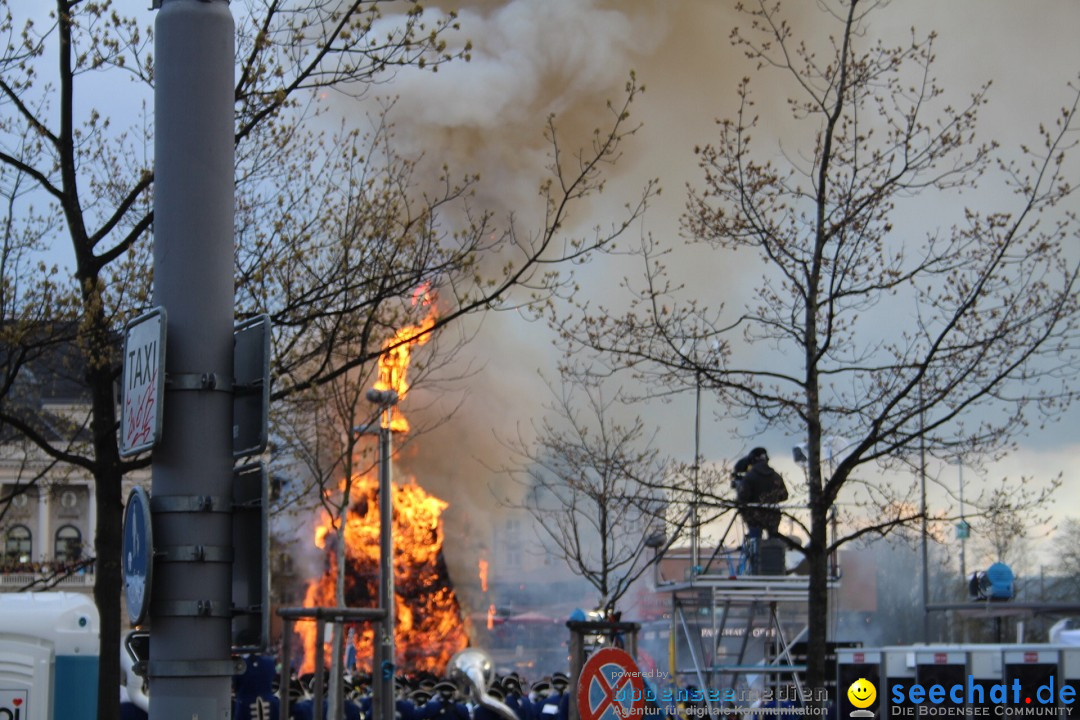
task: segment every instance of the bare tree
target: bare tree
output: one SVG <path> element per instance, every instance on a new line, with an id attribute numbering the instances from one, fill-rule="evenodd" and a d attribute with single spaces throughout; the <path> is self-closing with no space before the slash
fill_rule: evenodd
<path id="1" fill-rule="evenodd" d="M 1042 532 L 1041 528 L 1051 523 L 1052 519 L 1047 506 L 1053 493 L 1062 484 L 1060 475 L 1047 486 L 1037 490 L 1038 486 L 1029 478 L 1021 478 L 1019 483 L 1003 479 L 997 487 L 988 488 L 976 509 L 971 529 L 972 544 L 976 554 L 973 559 L 986 565 L 995 562 L 1007 563 L 1016 574 L 1025 574 L 1031 569 L 1030 542 L 1034 533 Z"/>
<path id="2" fill-rule="evenodd" d="M 832 32 L 801 40 L 778 4 L 763 0 L 740 5 L 748 26 L 732 31 L 732 41 L 764 72 L 780 73 L 794 93 L 788 103 L 795 126 L 776 152 L 755 111 L 749 78 L 739 83 L 736 116 L 719 121 L 715 142 L 696 148 L 704 179 L 690 194 L 683 226 L 690 242 L 723 254 L 741 250 L 759 260 L 763 277 L 742 313 L 708 306 L 709 289 L 685 288 L 668 276 L 659 244 L 647 238 L 641 245 L 646 279 L 630 286 L 632 307 L 624 314 L 580 305 L 577 317 L 554 318 L 572 348 L 590 347 L 610 372 L 627 371 L 666 394 L 699 381 L 718 395 L 732 415 L 753 421 L 757 429 L 782 428 L 807 442 L 809 654 L 808 681 L 813 688 L 823 684 L 827 618 L 828 556 L 842 541 L 920 519 L 908 484 L 895 471 L 919 471 L 925 457 L 988 456 L 1007 451 L 1019 433 L 1070 404 L 1077 394 L 1077 264 L 1064 249 L 1077 243 L 1076 217 L 1066 210 L 1075 193 L 1069 151 L 1075 144 L 1077 87 L 1062 112 L 1038 130 L 1038 143 L 1022 146 L 1015 162 L 976 134 L 977 118 L 989 99 L 986 85 L 956 105 L 948 103 L 932 75 L 935 35 L 915 35 L 894 47 L 872 38 L 870 18 L 881 3 L 861 0 L 821 3 Z M 919 241 L 927 215 L 912 209 L 918 196 L 951 197 L 992 176 L 1012 194 L 1012 207 L 987 213 L 968 208 L 952 227 L 932 229 Z M 856 493 L 873 508 L 857 530 L 831 541 L 826 520 L 838 500 Z M 829 434 L 852 440 L 829 464 L 823 463 L 823 440 Z M 910 232 L 902 224 L 918 217 Z"/>
<path id="3" fill-rule="evenodd" d="M 421 335 L 434 335 L 471 313 L 541 304 L 574 290 L 571 266 L 609 248 L 643 212 L 658 187 L 650 180 L 622 217 L 576 238 L 563 233 L 571 208 L 603 190 L 604 174 L 620 157 L 623 143 L 638 130 L 629 120 L 629 107 L 642 90 L 631 76 L 620 104 L 607 104 L 608 115 L 592 135 L 591 146 L 571 152 L 564 145 L 554 116 L 548 118 L 544 131 L 551 159 L 539 186 L 544 220 L 537 228 L 525 228 L 512 216 L 503 220 L 470 202 L 480 177 L 466 174 L 456 179 L 446 167 L 431 186 L 419 181 L 418 160 L 397 154 L 387 108 L 372 118 L 369 130 L 344 128 L 331 138 L 294 128 L 283 136 L 278 127 L 268 127 L 267 146 L 274 160 L 258 163 L 259 191 L 243 197 L 242 226 L 238 234 L 238 305 L 241 314 L 269 311 L 275 328 L 274 400 L 327 382 L 375 360 L 385 349 L 380 340 L 415 319 L 408 310 L 417 291 L 433 296 L 440 312 Z M 334 348 L 348 341 L 363 349 L 344 361 L 333 357 Z M 264 186 L 271 178 L 274 192 L 266 196 Z"/>
<path id="4" fill-rule="evenodd" d="M 658 551 L 679 537 L 687 517 L 668 522 L 669 495 L 658 489 L 664 485 L 663 477 L 670 472 L 640 417 L 625 424 L 617 419 L 617 398 L 606 398 L 599 386 L 565 385 L 549 408 L 551 414 L 534 425 L 535 440 L 519 435 L 505 444 L 518 456 L 520 463 L 506 470 L 521 487 L 522 499 L 500 498 L 503 503 L 527 511 L 534 519 L 540 543 L 598 591 L 598 609 L 610 615 L 636 580 L 659 558 Z"/>

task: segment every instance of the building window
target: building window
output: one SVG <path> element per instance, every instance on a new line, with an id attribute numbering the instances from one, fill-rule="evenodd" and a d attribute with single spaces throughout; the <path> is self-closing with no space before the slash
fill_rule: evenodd
<path id="1" fill-rule="evenodd" d="M 32 553 L 32 535 L 30 529 L 23 525 L 16 525 L 9 529 L 6 537 L 5 550 L 5 557 L 9 562 L 22 563 L 27 563 L 31 561 Z"/>
<path id="2" fill-rule="evenodd" d="M 79 561 L 82 556 L 82 545 L 81 532 L 75 527 L 71 525 L 65 525 L 56 530 L 54 556 L 57 561 L 74 563 Z"/>

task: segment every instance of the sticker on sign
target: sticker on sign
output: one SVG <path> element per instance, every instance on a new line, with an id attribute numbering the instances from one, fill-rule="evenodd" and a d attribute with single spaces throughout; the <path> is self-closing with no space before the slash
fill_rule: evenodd
<path id="1" fill-rule="evenodd" d="M 0 718 L 15 720 L 20 720 L 27 717 L 28 709 L 28 691 L 24 689 L 8 689 L 0 688 Z"/>
<path id="2" fill-rule="evenodd" d="M 122 456 L 130 456 L 152 448 L 161 436 L 162 414 L 162 403 L 164 391 L 166 322 L 165 308 L 159 307 L 130 322 L 126 328 L 122 385 L 121 426 L 120 452 Z"/>

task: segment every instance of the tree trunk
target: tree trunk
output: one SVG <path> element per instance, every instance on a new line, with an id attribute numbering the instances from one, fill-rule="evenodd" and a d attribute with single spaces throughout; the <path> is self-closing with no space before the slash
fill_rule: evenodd
<path id="1" fill-rule="evenodd" d="M 806 679 L 808 692 L 815 693 L 825 686 L 825 660 L 827 645 L 828 617 L 828 553 L 827 516 L 825 510 L 819 505 L 812 505 L 811 510 L 811 538 L 807 548 L 806 557 L 809 570 L 808 608 L 807 665 Z M 820 704 L 817 700 L 811 704 Z"/>
<path id="2" fill-rule="evenodd" d="M 93 411 L 92 430 L 96 470 L 94 474 L 96 503 L 95 568 L 94 600 L 100 616 L 100 638 L 97 716 L 100 720 L 119 719 L 121 606 L 120 597 L 123 585 L 121 560 L 123 504 L 122 491 L 122 472 L 117 443 L 116 422 L 111 365 L 107 360 L 110 355 L 108 345 L 98 346 L 92 341 L 89 345 L 87 376 L 92 395 Z M 103 333 L 92 338 L 105 337 L 107 342 L 108 333 Z M 103 324 L 105 318 L 95 318 Z"/>

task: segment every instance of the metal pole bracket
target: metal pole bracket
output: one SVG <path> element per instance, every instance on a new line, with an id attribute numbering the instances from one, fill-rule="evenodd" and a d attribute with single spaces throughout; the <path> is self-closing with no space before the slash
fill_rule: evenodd
<path id="1" fill-rule="evenodd" d="M 167 373 L 165 381 L 165 387 L 167 391 L 219 391 L 231 394 L 234 388 L 234 380 L 232 376 L 213 372 L 203 373 Z"/>
<path id="2" fill-rule="evenodd" d="M 233 562 L 233 548 L 229 546 L 191 545 L 175 545 L 155 548 L 155 559 L 161 562 L 208 562 L 229 563 Z"/>
<path id="3" fill-rule="evenodd" d="M 149 661 L 149 677 L 213 677 L 230 676 L 241 674 L 245 671 L 245 663 L 241 658 L 226 660 L 201 660 Z"/>
<path id="4" fill-rule="evenodd" d="M 220 496 L 200 495 L 178 496 L 151 496 L 150 501 L 151 512 L 160 513 L 202 513 L 209 512 L 232 513 L 232 503 L 231 498 Z"/>
<path id="5" fill-rule="evenodd" d="M 208 617 L 231 618 L 233 614 L 231 606 L 224 603 L 207 600 L 178 600 L 174 601 L 161 601 L 153 603 L 151 609 L 152 615 L 175 617 Z"/>

